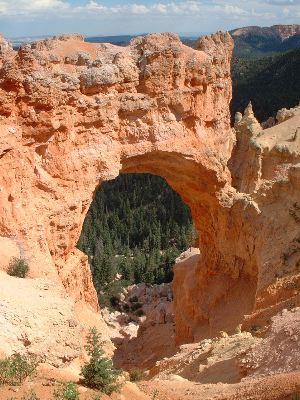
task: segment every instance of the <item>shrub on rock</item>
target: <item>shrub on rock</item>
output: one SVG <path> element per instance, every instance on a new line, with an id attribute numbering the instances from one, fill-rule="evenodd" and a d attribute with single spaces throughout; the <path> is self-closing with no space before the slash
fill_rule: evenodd
<path id="1" fill-rule="evenodd" d="M 57 385 L 57 386 L 54 390 L 53 396 L 54 395 L 54 400 L 79 400 L 79 392 L 76 384 L 72 382 L 62 382 Z"/>
<path id="2" fill-rule="evenodd" d="M 141 369 L 134 369 L 130 371 L 130 381 L 133 382 L 137 382 L 143 380 L 145 377 L 145 371 Z"/>
<path id="3" fill-rule="evenodd" d="M 111 393 L 119 387 L 116 381 L 121 372 L 121 371 L 113 367 L 112 361 L 104 356 L 104 352 L 102 349 L 100 342 L 100 336 L 96 328 L 92 328 L 89 333 L 87 337 L 87 344 L 85 347 L 90 359 L 81 369 L 81 374 L 83 378 L 83 383 L 88 387 L 99 390 L 107 394 Z"/>
<path id="4" fill-rule="evenodd" d="M 22 258 L 13 257 L 10 262 L 7 271 L 8 275 L 20 278 L 25 278 L 27 275 L 29 271 L 29 266 L 26 260 Z"/>
<path id="5" fill-rule="evenodd" d="M 37 361 L 36 357 L 29 357 L 25 355 L 19 353 L 15 353 L 10 356 L 0 361 L 0 385 L 6 384 L 14 386 L 16 385 L 20 385 L 24 382 L 26 378 L 32 375 L 36 369 L 38 365 L 38 361 Z"/>
<path id="6" fill-rule="evenodd" d="M 31 390 L 28 392 L 23 396 L 22 396 L 21 400 L 40 400 L 40 399 L 37 395 L 35 391 Z"/>

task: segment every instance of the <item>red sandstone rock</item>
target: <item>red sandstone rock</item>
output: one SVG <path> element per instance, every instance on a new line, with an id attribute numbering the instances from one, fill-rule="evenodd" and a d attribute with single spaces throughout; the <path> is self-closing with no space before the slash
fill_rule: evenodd
<path id="1" fill-rule="evenodd" d="M 134 39 L 127 47 L 86 43 L 77 35 L 58 37 L 24 46 L 16 53 L 1 39 L 0 102 L 0 245 L 3 254 L 20 254 L 29 260 L 32 277 L 45 277 L 63 285 L 76 302 L 81 320 L 88 317 L 82 311 L 87 304 L 97 311 L 98 305 L 86 258 L 75 247 L 95 189 L 104 181 L 115 178 L 120 172 L 149 172 L 164 177 L 190 207 L 199 236 L 200 253 L 187 263 L 193 268 L 176 267 L 174 289 L 177 343 L 204 339 L 221 331 L 233 332 L 256 307 L 260 294 L 287 272 L 296 275 L 299 261 L 299 192 L 300 188 L 299 117 L 298 113 L 278 125 L 263 131 L 249 108 L 238 118 L 235 126 L 236 138 L 230 126 L 229 103 L 231 96 L 230 62 L 233 43 L 228 33 L 218 33 L 198 41 L 196 50 L 184 46 L 175 34 L 154 34 Z M 2 258 L 2 269 L 6 269 L 7 256 Z"/>
<path id="2" fill-rule="evenodd" d="M 88 301 L 96 310 L 96 297 L 87 266 L 87 261 L 75 248 L 84 218 L 96 187 L 104 181 L 115 177 L 121 172 L 150 172 L 164 176 L 192 207 L 195 217 L 201 203 L 201 209 L 213 209 L 218 205 L 217 195 L 231 178 L 226 165 L 234 140 L 229 124 L 228 102 L 231 96 L 230 62 L 232 42 L 228 34 L 219 33 L 210 38 L 204 38 L 198 46 L 204 50 L 193 50 L 183 45 L 175 34 L 156 34 L 134 39 L 128 47 L 85 43 L 80 36 L 72 35 L 50 39 L 24 46 L 8 60 L 4 59 L 0 75 L 0 112 L 1 118 L 0 161 L 2 170 L 0 200 L 1 213 L 0 230 L 2 237 L 15 243 L 30 262 L 31 276 L 48 276 L 61 281 L 76 300 Z"/>

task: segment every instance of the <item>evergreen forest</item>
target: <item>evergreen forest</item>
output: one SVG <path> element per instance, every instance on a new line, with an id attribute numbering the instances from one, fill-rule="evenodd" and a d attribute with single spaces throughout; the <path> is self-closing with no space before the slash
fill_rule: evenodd
<path id="1" fill-rule="evenodd" d="M 173 277 L 172 268 L 176 258 L 181 252 L 187 249 L 195 236 L 192 226 L 192 221 L 189 208 L 185 205 L 178 194 L 174 192 L 164 179 L 150 174 L 123 174 L 114 180 L 103 183 L 96 193 L 85 220 L 81 235 L 78 244 L 78 248 L 88 255 L 92 271 L 94 284 L 101 303 L 112 307 L 117 306 L 118 296 L 122 288 L 131 284 L 144 282 L 151 284 L 157 284 L 171 282 Z"/>
<path id="2" fill-rule="evenodd" d="M 300 48 L 275 55 L 269 55 L 259 58 L 240 58 L 234 57 L 232 63 L 233 97 L 231 104 L 232 118 L 237 111 L 243 111 L 249 102 L 252 101 L 253 108 L 256 116 L 260 122 L 266 121 L 270 117 L 275 117 L 278 110 L 284 107 L 289 108 L 296 106 L 299 102 L 300 82 L 299 76 L 300 66 Z"/>

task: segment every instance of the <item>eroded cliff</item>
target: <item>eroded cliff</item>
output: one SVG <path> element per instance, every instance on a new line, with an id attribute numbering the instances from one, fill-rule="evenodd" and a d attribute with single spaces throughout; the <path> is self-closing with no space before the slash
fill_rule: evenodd
<path id="1" fill-rule="evenodd" d="M 177 343 L 191 342 L 215 335 L 220 331 L 234 332 L 263 301 L 261 297 L 270 285 L 287 273 L 296 274 L 299 263 L 299 184 L 300 180 L 298 115 L 263 132 L 250 109 L 236 119 L 237 142 L 233 153 L 236 137 L 230 126 L 229 105 L 231 94 L 230 64 L 233 43 L 229 33 L 218 33 L 200 39 L 195 49 L 187 48 L 175 34 L 153 34 L 135 39 L 125 48 L 107 44 L 86 44 L 79 35 L 66 35 L 23 46 L 17 53 L 2 39 L 1 44 L 0 94 L 0 226 L 1 266 L 4 270 L 11 256 L 20 254 L 29 260 L 32 277 L 43 277 L 62 284 L 79 308 L 78 317 L 84 319 L 82 310 L 91 307 L 96 312 L 98 305 L 86 256 L 75 248 L 83 222 L 97 186 L 123 172 L 149 172 L 164 177 L 190 207 L 199 236 L 199 253 L 177 265 L 173 284 Z"/>

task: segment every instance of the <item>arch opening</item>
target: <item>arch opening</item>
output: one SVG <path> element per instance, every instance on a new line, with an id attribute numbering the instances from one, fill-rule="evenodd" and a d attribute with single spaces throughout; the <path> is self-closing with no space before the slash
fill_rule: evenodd
<path id="1" fill-rule="evenodd" d="M 137 366 L 152 367 L 154 362 L 165 356 L 173 354 L 175 349 L 175 326 L 172 283 L 173 279 L 173 267 L 179 255 L 185 251 L 192 252 L 192 246 L 197 245 L 197 236 L 193 223 L 190 209 L 164 179 L 159 176 L 147 173 L 128 173 L 120 173 L 117 178 L 104 182 L 97 188 L 83 225 L 77 247 L 88 256 L 93 282 L 104 318 L 109 325 L 115 327 L 111 338 L 116 346 L 114 360 L 117 366 L 129 370 Z M 140 350 L 145 339 L 145 330 L 149 349 Z M 132 350 L 138 355 L 132 359 Z M 152 352 L 151 362 L 146 361 Z M 155 341 L 151 341 L 149 337 L 156 337 Z"/>
<path id="2" fill-rule="evenodd" d="M 101 306 L 120 310 L 119 302 L 122 290 L 131 285 L 144 283 L 150 285 L 170 284 L 173 279 L 173 266 L 177 257 L 195 243 L 196 236 L 189 207 L 185 204 L 181 198 L 167 183 L 163 178 L 147 173 L 123 173 L 113 180 L 107 181 L 97 188 L 95 195 L 85 219 L 77 246 L 82 251 L 88 256 L 94 283 Z"/>
<path id="3" fill-rule="evenodd" d="M 187 258 L 180 261 L 176 268 L 173 284 L 174 306 L 174 316 L 169 330 L 165 333 L 164 337 L 173 337 L 172 346 L 167 347 L 157 342 L 160 349 L 165 348 L 165 352 L 158 357 L 169 356 L 178 344 L 200 341 L 205 338 L 213 337 L 223 330 L 232 334 L 242 322 L 245 315 L 253 310 L 255 298 L 257 279 L 255 268 L 255 259 L 249 262 L 250 258 L 244 251 L 244 245 L 249 239 L 247 232 L 243 232 L 242 221 L 239 216 L 244 213 L 242 200 L 233 205 L 231 201 L 230 193 L 226 192 L 226 180 L 218 173 L 219 165 L 215 169 L 202 162 L 195 162 L 192 158 L 175 152 L 159 151 L 149 151 L 142 154 L 136 151 L 134 157 L 132 149 L 129 155 L 125 150 L 120 159 L 120 167 L 116 174 L 112 168 L 107 167 L 101 180 L 101 185 L 108 185 L 111 178 L 119 174 L 126 176 L 131 173 L 140 174 L 151 174 L 163 177 L 172 189 L 179 194 L 185 204 L 189 206 L 197 235 L 195 247 L 199 249 Z M 126 367 L 126 360 L 120 354 L 121 361 L 117 361 L 119 366 Z M 139 352 L 133 339 L 130 353 Z M 143 318 L 139 304 L 134 304 L 135 309 Z M 117 335 L 113 340 L 116 344 L 120 345 L 120 339 Z M 126 261 L 126 255 L 122 254 L 118 261 Z M 234 240 L 239 229 L 239 241 Z M 112 295 L 113 300 L 119 301 L 119 292 L 116 300 Z M 140 359 L 136 365 L 143 364 Z M 150 337 L 158 335 L 154 333 Z M 108 317 L 107 322 L 111 322 Z"/>

